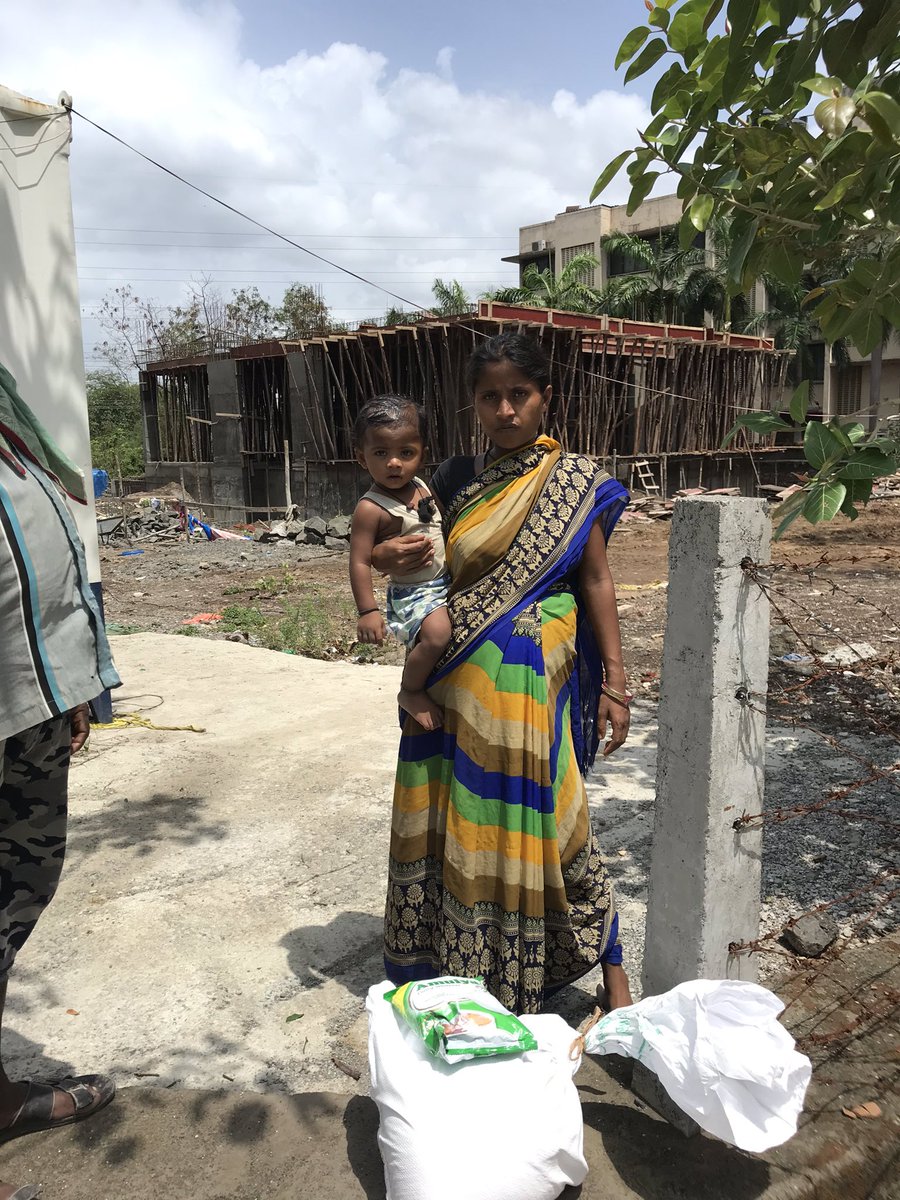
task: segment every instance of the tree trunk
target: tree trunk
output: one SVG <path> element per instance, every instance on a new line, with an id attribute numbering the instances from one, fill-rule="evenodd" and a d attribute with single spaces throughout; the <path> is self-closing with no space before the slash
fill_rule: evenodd
<path id="1" fill-rule="evenodd" d="M 883 351 L 883 345 L 880 341 L 872 352 L 870 359 L 869 382 L 869 401 L 870 409 L 866 423 L 868 428 L 872 429 L 877 421 L 878 409 L 880 403 Z"/>

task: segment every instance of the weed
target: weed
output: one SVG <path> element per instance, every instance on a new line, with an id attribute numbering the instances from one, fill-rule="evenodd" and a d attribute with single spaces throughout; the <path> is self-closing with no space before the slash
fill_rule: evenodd
<path id="1" fill-rule="evenodd" d="M 256 581 L 252 588 L 259 594 L 265 596 L 277 595 L 293 589 L 296 583 L 296 578 L 287 568 L 283 568 L 280 576 L 273 575 L 262 577 Z"/>
<path id="2" fill-rule="evenodd" d="M 219 628 L 225 631 L 258 632 L 265 630 L 269 620 L 257 607 L 245 605 L 231 605 L 224 608 Z"/>

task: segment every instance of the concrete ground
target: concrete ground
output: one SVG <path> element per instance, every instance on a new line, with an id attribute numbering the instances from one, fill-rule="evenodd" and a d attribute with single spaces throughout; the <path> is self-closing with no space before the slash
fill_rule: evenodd
<path id="1" fill-rule="evenodd" d="M 161 726 L 194 726 L 205 732 L 128 727 L 97 732 L 73 771 L 70 857 L 59 894 L 21 957 L 11 987 L 3 1043 L 7 1067 L 18 1075 L 110 1070 L 123 1090 L 110 1110 L 82 1126 L 19 1140 L 0 1153 L 0 1179 L 45 1182 L 47 1200 L 188 1195 L 202 1199 L 296 1196 L 313 1180 L 322 1198 L 385 1195 L 366 1074 L 363 996 L 381 978 L 380 933 L 396 733 L 397 668 L 312 661 L 225 642 L 145 634 L 115 639 L 115 654 L 126 684 L 117 695 L 118 712 L 137 712 Z M 832 1067 L 813 1103 L 810 1135 L 763 1161 L 702 1137 L 686 1143 L 623 1088 L 628 1065 L 615 1060 L 586 1063 L 579 1075 L 591 1172 L 583 1199 L 672 1196 L 703 1200 L 830 1196 L 821 1181 L 864 1167 L 867 1180 L 886 1159 L 879 1138 L 896 1135 L 897 1013 L 879 1022 L 878 1044 L 855 1043 L 849 1074 Z M 593 818 L 617 881 L 627 957 L 633 970 L 640 957 L 646 853 L 652 828 L 653 726 L 638 710 L 630 754 L 605 765 L 590 787 Z M 815 1024 L 850 1001 L 855 973 L 821 994 L 808 987 L 800 1017 Z M 876 1097 L 886 1110 L 881 1121 L 853 1122 L 839 1116 L 844 1095 L 855 1103 Z M 575 1024 L 590 1010 L 591 977 L 564 995 L 559 1010 Z M 883 988 L 892 963 L 865 959 L 857 969 Z M 842 1200 L 898 1194 L 844 1189 Z M 866 954 L 892 951 L 895 970 L 898 946 L 887 939 Z M 831 1042 L 822 1052 L 845 1061 Z"/>

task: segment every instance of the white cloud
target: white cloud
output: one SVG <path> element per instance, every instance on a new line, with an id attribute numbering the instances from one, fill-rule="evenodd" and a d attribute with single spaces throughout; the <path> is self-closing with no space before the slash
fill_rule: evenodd
<path id="1" fill-rule="evenodd" d="M 282 232 L 305 235 L 328 256 L 418 303 L 426 302 L 433 275 L 459 276 L 474 294 L 515 274 L 499 257 L 515 251 L 518 225 L 540 220 L 585 199 L 600 168 L 618 151 L 634 143 L 634 130 L 649 118 L 641 98 L 605 91 L 583 102 L 561 89 L 549 104 L 491 91 L 463 92 L 452 80 L 452 48 L 440 50 L 434 73 L 415 72 L 357 45 L 334 44 L 322 54 L 297 53 L 264 69 L 241 52 L 241 18 L 232 3 L 212 2 L 199 9 L 183 0 L 147 0 L 136 6 L 101 0 L 37 0 L 0 10 L 0 83 L 50 102 L 64 89 L 71 92 L 76 108 L 211 192 Z M 264 251 L 210 247 L 273 245 L 244 224 L 76 119 L 71 161 L 84 304 L 92 305 L 114 284 L 129 281 L 138 292 L 171 304 L 179 299 L 179 283 L 206 268 L 223 281 L 223 290 L 255 281 L 263 292 L 277 298 L 292 277 L 319 283 L 337 314 L 352 318 L 383 311 L 388 299 L 286 247 Z M 102 232 L 117 229 L 233 231 L 230 237 Z M 178 246 L 87 246 L 98 241 L 183 243 Z M 609 192 L 608 202 L 624 199 L 624 183 Z"/>
<path id="2" fill-rule="evenodd" d="M 444 46 L 438 53 L 436 57 L 436 64 L 439 75 L 444 79 L 448 80 L 452 79 L 452 63 L 454 52 L 454 48 L 449 46 Z"/>

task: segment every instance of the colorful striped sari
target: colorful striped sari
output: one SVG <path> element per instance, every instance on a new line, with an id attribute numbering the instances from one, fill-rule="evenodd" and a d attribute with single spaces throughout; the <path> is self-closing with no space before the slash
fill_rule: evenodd
<path id="1" fill-rule="evenodd" d="M 603 669 L 592 633 L 578 606 L 578 568 L 591 527 L 599 519 L 608 538 L 628 498 L 623 488 L 586 457 L 561 453 L 557 442 L 543 437 L 492 464 L 451 499 L 445 522 L 453 638 L 431 682 L 430 693 L 444 709 L 444 727 L 430 733 L 408 718 L 402 734 L 394 799 L 385 928 L 385 963 L 388 976 L 395 984 L 442 974 L 482 975 L 492 993 L 514 1012 L 538 1012 L 547 996 L 603 962 L 622 961 L 611 882 L 593 840 L 583 777 L 597 751 L 596 709 Z"/>

